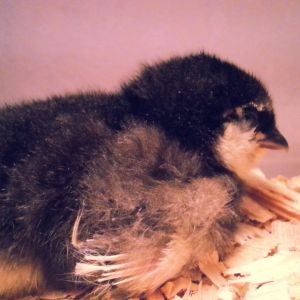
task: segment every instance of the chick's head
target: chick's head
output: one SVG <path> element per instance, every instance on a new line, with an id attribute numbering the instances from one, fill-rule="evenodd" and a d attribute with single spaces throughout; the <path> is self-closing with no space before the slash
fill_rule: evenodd
<path id="1" fill-rule="evenodd" d="M 128 84 L 123 86 L 123 93 L 131 104 L 134 118 L 159 127 L 170 137 L 178 140 L 183 148 L 190 150 L 198 151 L 201 155 L 211 161 L 217 161 L 234 172 L 241 164 L 247 169 L 251 168 L 266 148 L 276 149 L 287 148 L 287 142 L 277 128 L 271 99 L 266 89 L 261 82 L 252 75 L 242 70 L 233 64 L 210 55 L 203 53 L 182 57 L 176 57 L 150 66 L 146 66 L 140 74 Z"/>

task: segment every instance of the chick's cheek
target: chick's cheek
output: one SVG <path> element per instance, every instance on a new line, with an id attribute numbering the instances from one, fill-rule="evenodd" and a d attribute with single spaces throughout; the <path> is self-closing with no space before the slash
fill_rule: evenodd
<path id="1" fill-rule="evenodd" d="M 217 155 L 218 155 L 226 167 L 237 174 L 238 176 L 242 174 L 246 173 L 256 165 L 258 157 L 257 155 L 260 153 L 259 146 L 255 139 L 255 128 L 250 128 L 246 126 L 242 123 L 230 123 L 226 125 L 223 135 L 219 139 L 216 146 Z"/>

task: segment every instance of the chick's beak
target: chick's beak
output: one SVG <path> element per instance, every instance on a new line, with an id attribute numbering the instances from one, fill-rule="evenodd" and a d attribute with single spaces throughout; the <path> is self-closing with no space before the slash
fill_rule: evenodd
<path id="1" fill-rule="evenodd" d="M 288 143 L 286 139 L 284 137 L 275 126 L 273 129 L 264 134 L 262 138 L 258 139 L 258 144 L 259 142 L 260 147 L 275 150 L 288 150 Z"/>

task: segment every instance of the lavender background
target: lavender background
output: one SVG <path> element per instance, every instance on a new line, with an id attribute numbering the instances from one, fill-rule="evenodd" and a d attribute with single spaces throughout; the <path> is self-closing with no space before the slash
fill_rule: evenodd
<path id="1" fill-rule="evenodd" d="M 44 98 L 50 95 L 81 90 L 98 89 L 112 90 L 117 88 L 121 82 L 131 77 L 137 71 L 141 64 L 151 62 L 174 55 L 205 50 L 232 61 L 261 78 L 271 92 L 277 113 L 279 127 L 291 144 L 289 153 L 271 153 L 264 161 L 263 168 L 270 177 L 279 174 L 289 176 L 300 174 L 300 101 L 300 1 L 294 0 L 184 0 L 61 0 L 0 0 L 0 105 L 7 103 L 16 103 L 34 98 Z"/>

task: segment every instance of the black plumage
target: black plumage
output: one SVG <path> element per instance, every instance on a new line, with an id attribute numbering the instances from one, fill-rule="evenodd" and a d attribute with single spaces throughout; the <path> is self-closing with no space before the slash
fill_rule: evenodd
<path id="1" fill-rule="evenodd" d="M 0 112 L 0 276 L 7 283 L 0 288 L 0 296 L 7 297 L 52 288 L 68 288 L 77 283 L 84 285 L 95 283 L 108 295 L 112 286 L 117 286 L 115 298 L 141 294 L 158 287 L 165 281 L 193 268 L 201 256 L 215 249 L 223 256 L 230 250 L 230 237 L 239 218 L 238 206 L 242 193 L 241 175 L 255 164 L 257 154 L 261 149 L 287 147 L 287 142 L 275 127 L 275 118 L 270 97 L 260 81 L 232 64 L 202 53 L 183 57 L 177 57 L 144 68 L 138 76 L 124 85 L 114 94 L 95 92 L 53 97 L 46 100 L 2 108 Z"/>

